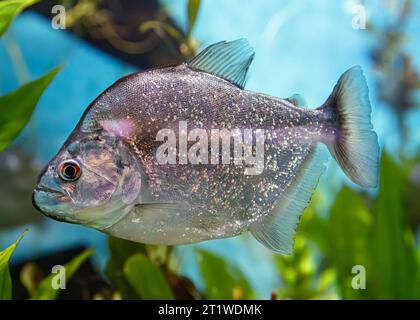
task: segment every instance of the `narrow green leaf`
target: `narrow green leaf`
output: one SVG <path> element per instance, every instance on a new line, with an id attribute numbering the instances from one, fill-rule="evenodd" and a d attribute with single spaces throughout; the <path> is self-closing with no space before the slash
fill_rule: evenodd
<path id="1" fill-rule="evenodd" d="M 57 299 L 60 289 L 55 289 L 52 285 L 54 277 L 58 275 L 53 273 L 48 276 L 42 280 L 35 292 L 31 297 L 31 299 L 40 300 L 53 300 Z M 64 265 L 66 284 L 74 274 L 81 266 L 93 253 L 93 249 L 87 249 L 80 254 L 74 258 L 68 263 Z"/>
<path id="2" fill-rule="evenodd" d="M 119 291 L 123 299 L 134 299 L 138 298 L 137 293 L 130 284 L 125 276 L 124 271 L 124 266 L 128 258 L 135 254 L 140 253 L 146 255 L 146 246 L 143 244 L 133 242 L 113 237 L 108 237 L 108 244 L 109 250 L 111 255 L 109 259 L 105 269 L 105 273 L 108 278 L 112 283 L 113 287 Z"/>
<path id="3" fill-rule="evenodd" d="M 39 1 L 37 0 L 4 0 L 0 2 L 0 38 L 4 34 L 10 25 L 16 15 L 18 15 L 22 10 L 31 5 Z"/>
<path id="4" fill-rule="evenodd" d="M 407 184 L 407 173 L 398 165 L 393 161 L 389 155 L 383 153 L 381 167 L 380 188 L 378 197 L 374 212 L 375 221 L 373 231 L 371 245 L 372 266 L 370 272 L 372 280 L 371 286 L 375 288 L 377 293 L 375 298 L 382 299 L 405 299 L 420 298 L 415 296 L 416 288 L 416 273 L 417 269 L 416 254 L 413 240 L 414 236 L 408 227 L 405 214 L 403 207 Z"/>
<path id="5" fill-rule="evenodd" d="M 37 264 L 33 262 L 29 262 L 24 265 L 21 270 L 20 275 L 20 280 L 21 284 L 25 287 L 29 295 L 30 296 L 34 295 L 37 287 L 44 276 L 43 276 L 42 272 Z"/>
<path id="6" fill-rule="evenodd" d="M 141 299 L 150 300 L 154 299 L 157 300 L 170 300 L 174 299 L 173 293 L 162 271 L 151 261 L 143 254 L 135 254 L 128 259 L 124 266 L 124 270 L 126 277 Z"/>
<path id="7" fill-rule="evenodd" d="M 188 5 L 188 37 L 190 37 L 192 33 L 192 31 L 196 22 L 197 17 L 200 5 L 200 0 L 189 0 Z"/>
<path id="8" fill-rule="evenodd" d="M 12 285 L 10 273 L 9 269 L 9 265 L 10 259 L 12 255 L 19 243 L 23 238 L 26 234 L 28 230 L 26 230 L 13 244 L 4 250 L 0 252 L 0 300 L 8 300 L 12 299 Z"/>
<path id="9" fill-rule="evenodd" d="M 200 271 L 205 287 L 206 298 L 211 299 L 220 299 L 224 300 L 241 299 L 252 299 L 253 297 L 252 289 L 248 281 L 242 271 L 236 266 L 227 262 L 222 258 L 214 254 L 204 250 L 199 250 L 197 253 Z"/>
<path id="10" fill-rule="evenodd" d="M 369 292 L 369 290 L 354 290 L 352 286 L 352 280 L 354 276 L 352 270 L 355 265 L 361 265 L 367 268 L 368 260 L 368 250 L 370 230 L 372 222 L 372 217 L 361 196 L 355 191 L 347 187 L 343 187 L 337 196 L 334 204 L 331 209 L 327 232 L 328 244 L 328 249 L 327 254 L 334 267 L 336 272 L 338 288 L 341 294 L 342 298 L 347 299 L 364 298 Z"/>
<path id="11" fill-rule="evenodd" d="M 54 78 L 60 70 L 60 67 L 54 69 L 45 75 L 23 86 L 12 92 L 0 97 L 0 152 L 4 150 L 17 136 L 25 126 L 29 120 L 36 105 L 43 92 Z"/>

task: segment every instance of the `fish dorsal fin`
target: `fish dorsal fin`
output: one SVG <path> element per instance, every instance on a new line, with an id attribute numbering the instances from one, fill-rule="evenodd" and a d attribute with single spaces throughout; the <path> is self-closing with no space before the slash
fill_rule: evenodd
<path id="1" fill-rule="evenodd" d="M 222 41 L 209 46 L 200 53 L 187 64 L 191 68 L 209 73 L 215 75 L 228 81 L 243 89 L 246 81 L 247 72 L 255 54 L 253 49 L 246 39 L 239 39 L 231 42 Z"/>
<path id="2" fill-rule="evenodd" d="M 294 105 L 298 107 L 301 107 L 306 108 L 307 106 L 307 104 L 305 100 L 302 96 L 298 94 L 295 94 L 290 97 L 286 99 L 288 101 Z"/>

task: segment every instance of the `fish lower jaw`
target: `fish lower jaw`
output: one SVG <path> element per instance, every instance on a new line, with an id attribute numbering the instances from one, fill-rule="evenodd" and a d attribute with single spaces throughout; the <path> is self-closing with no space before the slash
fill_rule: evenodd
<path id="1" fill-rule="evenodd" d="M 73 224 L 79 224 L 80 222 L 67 217 L 61 216 L 63 215 L 49 213 L 45 213 L 45 215 L 52 219 L 57 221 L 62 222 Z"/>

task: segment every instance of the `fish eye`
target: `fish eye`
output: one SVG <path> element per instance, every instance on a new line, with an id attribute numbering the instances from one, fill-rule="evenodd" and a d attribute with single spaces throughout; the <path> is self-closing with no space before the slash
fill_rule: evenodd
<path id="1" fill-rule="evenodd" d="M 62 162 L 59 167 L 59 175 L 62 180 L 67 181 L 76 181 L 80 176 L 82 171 L 80 166 L 78 162 L 74 160 L 67 160 L 63 162 Z"/>

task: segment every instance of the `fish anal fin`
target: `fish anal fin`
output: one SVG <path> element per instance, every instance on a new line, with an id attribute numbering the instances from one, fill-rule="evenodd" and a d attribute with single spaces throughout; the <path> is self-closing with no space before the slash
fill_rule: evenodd
<path id="1" fill-rule="evenodd" d="M 231 42 L 222 41 L 209 46 L 205 49 L 189 62 L 187 64 L 190 68 L 209 73 L 224 79 L 234 84 L 240 88 L 244 88 L 249 67 L 252 62 L 255 52 L 246 39 L 239 39 Z"/>
<path id="2" fill-rule="evenodd" d="M 284 254 L 291 254 L 293 250 L 293 246 L 297 227 L 303 212 L 308 205 L 318 182 L 320 176 L 325 169 L 326 158 L 327 159 L 325 150 L 315 146 L 310 152 L 306 161 L 302 162 L 302 168 L 299 173 L 297 178 L 278 199 L 275 209 L 259 224 L 252 226 L 250 231 L 256 239 L 268 248 L 276 252 Z"/>

